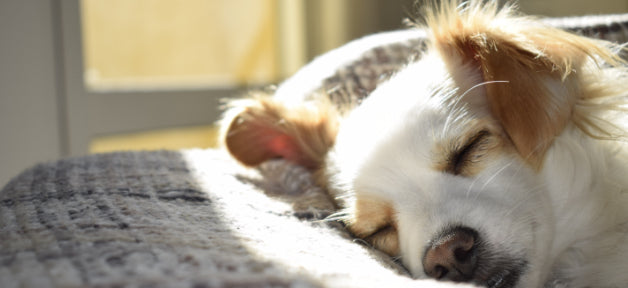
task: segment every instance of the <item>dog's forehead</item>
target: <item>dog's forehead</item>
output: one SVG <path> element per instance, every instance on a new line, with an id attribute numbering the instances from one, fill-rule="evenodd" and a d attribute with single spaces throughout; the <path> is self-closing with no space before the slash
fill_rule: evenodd
<path id="1" fill-rule="evenodd" d="M 432 162 L 434 144 L 440 141 L 441 137 L 447 137 L 442 131 L 448 117 L 437 110 L 423 107 L 420 111 L 406 114 L 413 120 L 403 119 L 397 115 L 390 115 L 386 121 L 375 121 L 356 129 L 349 128 L 340 133 L 335 146 L 331 153 L 331 159 L 337 168 L 339 182 L 343 182 L 355 189 L 376 193 L 400 189 L 402 185 L 408 189 L 415 187 L 423 176 L 441 172 L 434 171 Z M 377 192 L 376 188 L 386 190 Z"/>
<path id="2" fill-rule="evenodd" d="M 490 119 L 488 111 L 483 104 L 483 87 L 470 88 L 472 83 L 458 83 L 443 65 L 434 64 L 427 61 L 409 67 L 378 88 L 342 122 L 337 139 L 337 144 L 342 150 L 344 143 L 356 143 L 350 145 L 349 149 L 356 152 L 371 153 L 366 150 L 352 150 L 358 145 L 363 148 L 372 147 L 379 145 L 384 142 L 394 142 L 389 145 L 406 145 L 406 147 L 396 147 L 400 149 L 417 149 L 428 148 L 433 143 L 460 136 L 466 133 L 474 119 Z"/>
<path id="3" fill-rule="evenodd" d="M 369 101 L 356 109 L 348 119 L 341 124 L 334 149 L 340 157 L 349 156 L 359 158 L 367 158 L 378 150 L 406 152 L 411 151 L 418 153 L 422 150 L 429 148 L 429 144 L 442 135 L 443 128 L 447 120 L 448 114 L 437 108 L 437 104 L 426 99 L 417 99 L 412 102 L 408 101 L 405 105 L 385 103 L 387 101 Z"/>

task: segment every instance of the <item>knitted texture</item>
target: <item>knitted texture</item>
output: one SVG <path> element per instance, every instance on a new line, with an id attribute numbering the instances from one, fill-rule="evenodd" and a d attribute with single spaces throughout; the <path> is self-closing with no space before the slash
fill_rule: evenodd
<path id="1" fill-rule="evenodd" d="M 339 223 L 320 220 L 334 210 L 334 205 L 324 191 L 314 185 L 307 171 L 279 160 L 266 163 L 255 169 L 243 168 L 221 150 L 191 150 L 185 151 L 129 152 L 97 155 L 64 160 L 34 167 L 11 181 L 0 193 L 0 282 L 2 287 L 309 287 L 383 287 L 391 284 L 409 286 L 418 285 L 422 282 L 412 282 L 403 269 L 383 255 L 352 239 Z"/>

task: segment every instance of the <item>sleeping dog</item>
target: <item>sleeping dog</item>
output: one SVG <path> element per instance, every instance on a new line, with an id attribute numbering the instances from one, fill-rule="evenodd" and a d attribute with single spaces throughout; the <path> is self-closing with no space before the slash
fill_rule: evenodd
<path id="1" fill-rule="evenodd" d="M 419 59 L 410 63 L 377 88 L 363 101 L 346 105 L 334 104 L 324 94 L 296 103 L 268 95 L 234 102 L 225 117 L 223 139 L 230 153 L 242 163 L 253 166 L 272 158 L 283 158 L 310 169 L 320 185 L 325 186 L 343 210 L 339 215 L 353 234 L 394 257 L 398 257 L 414 277 L 471 283 L 487 287 L 626 287 L 628 283 L 628 152 L 625 141 L 625 96 L 628 89 L 628 73 L 618 55 L 622 47 L 609 43 L 577 36 L 548 26 L 533 18 L 518 14 L 511 5 L 499 9 L 495 2 L 473 1 L 466 3 L 451 0 L 425 8 L 423 29 L 428 33 L 428 47 Z"/>

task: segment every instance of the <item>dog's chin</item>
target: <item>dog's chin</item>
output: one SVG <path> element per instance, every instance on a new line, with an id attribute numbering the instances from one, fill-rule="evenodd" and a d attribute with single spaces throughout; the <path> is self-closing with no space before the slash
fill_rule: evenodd
<path id="1" fill-rule="evenodd" d="M 485 261 L 491 263 L 480 263 L 483 267 L 478 268 L 473 277 L 465 281 L 460 281 L 442 280 L 440 281 L 461 282 L 469 283 L 479 287 L 496 288 L 511 288 L 520 287 L 520 284 L 528 266 L 525 260 L 507 257 L 505 257 L 498 259 L 492 259 Z M 423 271 L 417 273 L 413 273 L 413 278 L 428 278 Z"/>
<path id="2" fill-rule="evenodd" d="M 528 263 L 525 260 L 508 257 L 499 258 L 487 257 L 493 259 L 488 259 L 485 261 L 491 263 L 483 263 L 480 260 L 478 270 L 474 276 L 472 283 L 479 286 L 493 288 L 509 288 L 516 287 L 525 272 Z"/>
<path id="3" fill-rule="evenodd" d="M 451 280 L 446 280 L 440 279 L 441 281 L 462 282 L 472 284 L 479 287 L 498 288 L 511 288 L 520 287 L 522 280 L 529 268 L 528 261 L 522 258 L 515 257 L 502 253 L 492 253 L 481 247 L 476 251 L 477 263 L 471 275 L 463 279 Z M 420 271 L 416 271 L 412 272 L 414 278 L 424 278 L 428 277 L 421 267 Z"/>

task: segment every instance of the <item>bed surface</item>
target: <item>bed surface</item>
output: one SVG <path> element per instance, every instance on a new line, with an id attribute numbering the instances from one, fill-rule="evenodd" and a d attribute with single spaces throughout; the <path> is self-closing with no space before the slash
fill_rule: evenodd
<path id="1" fill-rule="evenodd" d="M 412 282 L 405 271 L 385 256 L 349 236 L 340 223 L 322 220 L 335 209 L 324 191 L 312 184 L 308 171 L 279 160 L 268 162 L 256 169 L 244 168 L 234 161 L 222 150 L 187 150 L 181 151 L 125 152 L 66 159 L 58 162 L 38 165 L 11 181 L 0 193 L 0 281 L 2 287 L 309 287 L 370 287 L 419 286 L 421 282 Z"/>

